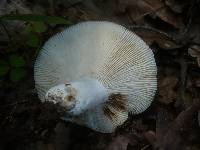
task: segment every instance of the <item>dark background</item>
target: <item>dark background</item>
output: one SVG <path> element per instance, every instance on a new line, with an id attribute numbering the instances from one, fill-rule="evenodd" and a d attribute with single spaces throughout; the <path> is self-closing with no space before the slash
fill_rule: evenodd
<path id="1" fill-rule="evenodd" d="M 0 15 L 16 15 L 13 17 L 0 17 L 0 150 L 98 150 L 149 150 L 153 149 L 176 150 L 196 150 L 200 149 L 200 129 L 198 121 L 198 112 L 200 104 L 200 14 L 200 0 L 88 0 L 0 0 Z M 111 134 L 101 134 L 84 127 L 69 123 L 62 122 L 54 109 L 40 102 L 34 87 L 33 70 L 34 61 L 40 48 L 45 41 L 54 34 L 73 24 L 89 20 L 106 20 L 115 22 L 128 28 L 140 36 L 153 50 L 158 68 L 158 91 L 154 101 L 150 108 L 140 115 L 131 115 L 124 125 L 118 128 L 116 132 Z M 63 21 L 59 21 L 59 18 L 53 18 L 53 21 L 44 16 L 62 17 Z M 21 14 L 33 14 L 28 16 L 19 17 Z"/>

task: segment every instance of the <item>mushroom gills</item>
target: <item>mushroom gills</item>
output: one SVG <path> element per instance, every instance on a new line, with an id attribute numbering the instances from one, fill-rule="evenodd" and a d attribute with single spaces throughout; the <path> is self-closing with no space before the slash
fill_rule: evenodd
<path id="1" fill-rule="evenodd" d="M 68 118 L 66 114 L 66 117 L 62 117 L 63 120 L 73 122 L 82 125 L 87 126 L 87 127 L 99 132 L 104 133 L 111 133 L 115 131 L 116 127 L 121 125 L 127 120 L 128 116 L 128 112 L 125 110 L 119 107 L 116 107 L 117 104 L 112 105 L 107 103 L 108 104 L 104 104 L 100 107 L 97 107 L 93 109 L 85 111 L 84 113 L 78 116 L 69 116 Z"/>
<path id="2" fill-rule="evenodd" d="M 86 126 L 100 132 L 107 133 L 112 132 L 128 118 L 128 113 L 137 114 L 146 110 L 150 105 L 153 100 L 157 87 L 157 70 L 153 52 L 143 40 L 135 34 L 122 26 L 111 22 L 103 21 L 88 21 L 74 25 L 50 38 L 44 45 L 37 58 L 34 69 L 34 75 L 36 88 L 40 99 L 43 103 L 45 100 L 45 95 L 49 89 L 58 85 L 68 83 L 79 81 L 84 78 L 88 78 L 93 79 L 101 85 L 106 92 L 102 92 L 107 96 L 98 100 L 94 98 L 95 92 L 94 88 L 89 86 L 87 91 L 94 92 L 93 96 L 89 100 L 93 107 L 86 108 L 79 112 L 71 114 L 66 111 L 65 120 Z M 85 99 L 78 98 L 82 103 Z M 99 102 L 95 106 L 95 102 Z"/>

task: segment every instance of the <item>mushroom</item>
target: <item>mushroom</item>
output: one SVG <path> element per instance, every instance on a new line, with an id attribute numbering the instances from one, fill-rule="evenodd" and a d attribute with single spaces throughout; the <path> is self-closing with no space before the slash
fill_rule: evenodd
<path id="1" fill-rule="evenodd" d="M 50 38 L 44 45 L 39 54 L 36 60 L 34 68 L 34 74 L 35 84 L 39 97 L 42 102 L 48 101 L 60 106 L 64 109 L 65 113 L 62 117 L 64 120 L 82 125 L 103 133 L 109 133 L 114 132 L 116 128 L 124 123 L 127 119 L 129 114 L 137 114 L 146 110 L 150 105 L 153 100 L 157 87 L 157 69 L 153 53 L 152 51 L 142 39 L 132 32 L 120 25 L 111 22 L 103 21 L 88 21 L 74 25 Z"/>

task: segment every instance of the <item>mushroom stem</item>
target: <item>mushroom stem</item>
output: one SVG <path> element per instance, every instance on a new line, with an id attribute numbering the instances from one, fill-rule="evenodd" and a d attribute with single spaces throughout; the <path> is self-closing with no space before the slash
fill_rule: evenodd
<path id="1" fill-rule="evenodd" d="M 62 84 L 55 86 L 48 90 L 45 97 L 46 101 L 48 101 L 56 103 L 60 105 L 65 108 L 68 112 L 70 114 L 74 115 L 78 115 L 89 109 L 94 108 L 98 105 L 102 104 L 108 100 L 109 93 L 108 91 L 98 80 L 86 77 L 85 77 L 78 80 L 66 84 Z"/>

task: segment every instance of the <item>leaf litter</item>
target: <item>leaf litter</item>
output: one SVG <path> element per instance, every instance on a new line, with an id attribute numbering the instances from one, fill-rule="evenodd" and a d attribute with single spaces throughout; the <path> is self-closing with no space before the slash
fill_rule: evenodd
<path id="1" fill-rule="evenodd" d="M 199 59 L 200 29 L 199 14 L 200 4 L 199 0 L 186 1 L 172 0 L 123 0 L 90 0 L 84 1 L 60 0 L 56 2 L 54 7 L 42 2 L 20 1 L 23 7 L 13 7 L 13 2 L 11 3 L 12 9 L 21 12 L 25 12 L 34 13 L 39 4 L 40 14 L 45 15 L 52 12 L 56 16 L 61 16 L 67 18 L 74 23 L 87 20 L 107 20 L 116 22 L 125 26 L 140 36 L 153 49 L 158 67 L 158 90 L 157 95 L 151 107 L 145 112 L 139 115 L 132 116 L 131 114 L 125 124 L 118 129 L 115 133 L 109 134 L 100 134 L 83 127 L 68 123 L 63 123 L 57 116 L 53 108 L 45 107 L 39 101 L 34 86 L 32 71 L 34 56 L 32 52 L 26 52 L 30 61 L 30 67 L 27 71 L 28 76 L 23 81 L 15 83 L 10 82 L 6 79 L 0 80 L 1 111 L 0 118 L 0 149 L 31 149 L 44 150 L 67 149 L 74 150 L 78 149 L 83 150 L 130 150 L 134 149 L 139 150 L 148 150 L 152 149 L 173 150 L 181 149 L 186 150 L 193 150 L 200 149 L 199 138 L 200 140 L 200 130 L 198 117 L 200 94 L 199 95 L 200 82 Z M 4 29 L 4 34 L 0 34 L 0 39 L 5 42 L 9 39 Z M 16 21 L 14 24 L 6 23 L 6 27 L 14 30 L 13 26 L 19 26 Z M 42 25 L 38 32 L 47 31 L 46 26 Z M 47 27 L 56 30 L 60 30 L 60 25 Z M 9 9 L 9 3 L 1 5 Z M 54 10 L 48 13 L 46 6 Z M 8 72 L 4 69 L 2 75 Z M 2 44 L 1 49 L 6 48 Z M 25 49 L 22 45 L 19 49 Z M 10 37 L 14 32 L 10 32 Z M 1 50 L 0 54 L 4 54 Z M 23 50 L 18 52 L 23 53 Z"/>

